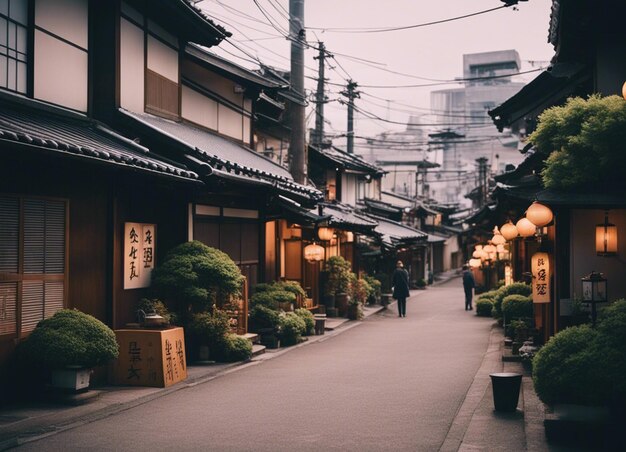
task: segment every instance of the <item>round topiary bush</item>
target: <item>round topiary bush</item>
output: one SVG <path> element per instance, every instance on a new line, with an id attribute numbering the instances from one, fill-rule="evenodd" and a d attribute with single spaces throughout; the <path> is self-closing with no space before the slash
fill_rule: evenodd
<path id="1" fill-rule="evenodd" d="M 492 312 L 493 304 L 488 298 L 484 298 L 486 299 L 481 299 L 477 300 L 476 305 L 476 314 L 477 316 L 486 317 L 490 317 Z"/>
<path id="2" fill-rule="evenodd" d="M 240 295 L 243 279 L 239 268 L 227 254 L 219 250 L 207 246 L 196 240 L 179 245 L 169 252 L 160 266 L 154 269 L 152 276 L 152 288 L 156 295 L 165 301 L 168 306 L 181 313 L 210 311 L 213 305 L 223 306 L 228 304 L 232 298 Z"/>
<path id="3" fill-rule="evenodd" d="M 294 311 L 294 313 L 304 320 L 306 327 L 306 331 L 305 329 L 304 335 L 313 335 L 315 327 L 315 319 L 313 314 L 307 309 L 303 308 L 299 308 Z"/>
<path id="4" fill-rule="evenodd" d="M 269 290 L 264 290 L 260 292 L 256 292 L 249 300 L 249 305 L 250 309 L 251 309 L 257 306 L 263 306 L 273 310 L 278 310 L 278 302 L 273 295 L 274 292 Z"/>
<path id="5" fill-rule="evenodd" d="M 76 310 L 64 309 L 56 313 L 50 318 L 40 321 L 35 329 L 26 340 L 20 345 L 18 353 L 21 360 L 35 366 L 42 366 L 49 370 L 61 369 L 67 366 L 78 366 L 90 368 L 105 364 L 118 357 L 119 349 L 114 332 L 106 325 L 94 317 Z"/>
<path id="6" fill-rule="evenodd" d="M 282 345 L 288 346 L 297 344 L 300 340 L 302 335 L 306 332 L 306 325 L 304 320 L 293 312 L 289 312 L 280 315 L 280 325 Z"/>
<path id="7" fill-rule="evenodd" d="M 491 291 L 485 292 L 479 295 L 478 294 L 477 300 L 481 300 L 486 299 L 490 300 L 492 302 L 492 304 L 496 297 L 497 291 L 498 290 L 493 290 Z"/>
<path id="8" fill-rule="evenodd" d="M 540 399 L 546 404 L 563 403 L 568 403 L 588 405 L 597 405 L 602 403 L 606 398 L 607 387 L 603 384 L 607 378 L 596 367 L 597 356 L 593 350 L 592 344 L 599 333 L 587 325 L 568 328 L 558 333 L 552 338 L 538 351 L 533 360 L 533 379 L 536 391 Z"/>
<path id="9" fill-rule="evenodd" d="M 251 331 L 255 332 L 259 332 L 264 329 L 271 329 L 276 332 L 280 324 L 280 317 L 277 311 L 261 305 L 258 305 L 250 310 L 249 317 Z"/>
<path id="10" fill-rule="evenodd" d="M 501 306 L 504 298 L 509 295 L 517 294 L 526 296 L 530 296 L 532 292 L 532 288 L 530 285 L 520 282 L 515 282 L 515 283 L 499 288 L 496 292 L 494 299 L 494 304 L 492 312 L 493 317 L 498 319 L 502 318 L 502 313 Z"/>
<path id="11" fill-rule="evenodd" d="M 252 353 L 252 344 L 249 340 L 235 334 L 226 334 L 218 345 L 216 352 L 216 360 L 223 362 L 230 362 L 243 361 L 249 359 Z"/>
<path id="12" fill-rule="evenodd" d="M 514 319 L 519 319 L 533 317 L 533 304 L 531 299 L 527 296 L 516 294 L 505 296 L 502 302 L 502 307 L 501 307 L 503 315 L 506 319 L 507 323 Z"/>

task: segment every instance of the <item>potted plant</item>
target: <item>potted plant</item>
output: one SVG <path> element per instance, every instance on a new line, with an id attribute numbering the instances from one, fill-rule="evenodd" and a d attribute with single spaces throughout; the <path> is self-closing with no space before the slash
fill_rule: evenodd
<path id="1" fill-rule="evenodd" d="M 365 275 L 364 278 L 369 285 L 370 289 L 367 300 L 368 304 L 373 305 L 380 302 L 381 298 L 381 291 L 382 285 L 380 281 L 372 276 L 368 275 Z"/>
<path id="2" fill-rule="evenodd" d="M 284 346 L 294 345 L 301 341 L 301 337 L 306 331 L 306 323 L 302 318 L 293 312 L 280 313 L 280 330 L 281 344 Z"/>
<path id="3" fill-rule="evenodd" d="M 336 305 L 340 316 L 345 315 L 347 311 L 351 278 L 352 273 L 351 270 L 350 262 L 339 256 L 331 256 L 326 263 L 326 270 L 328 273 L 328 279 L 325 288 L 325 293 L 328 295 L 334 295 Z"/>
<path id="4" fill-rule="evenodd" d="M 278 333 L 280 325 L 280 317 L 277 311 L 271 309 L 265 306 L 257 305 L 250 310 L 249 319 L 251 331 L 259 334 L 261 344 L 262 344 L 269 348 L 277 348 L 279 345 L 278 339 L 276 335 Z"/>
<path id="5" fill-rule="evenodd" d="M 35 329 L 24 342 L 19 346 L 18 357 L 31 368 L 50 372 L 52 387 L 76 391 L 88 389 L 92 368 L 103 365 L 116 358 L 119 353 L 119 348 L 113 331 L 103 323 L 92 316 L 76 310 L 64 309 L 57 312 L 50 318 L 40 321 Z"/>
<path id="6" fill-rule="evenodd" d="M 308 336 L 314 334 L 315 326 L 315 318 L 313 314 L 308 309 L 304 308 L 299 308 L 294 311 L 296 315 L 298 315 L 305 323 L 306 327 L 304 335 Z"/>
<path id="7" fill-rule="evenodd" d="M 368 296 L 371 291 L 371 288 L 365 279 L 357 279 L 356 275 L 352 274 L 351 287 L 351 295 L 348 307 L 348 318 L 351 320 L 359 320 L 363 318 L 363 305 L 366 301 Z"/>
<path id="8" fill-rule="evenodd" d="M 219 354 L 218 348 L 222 345 L 223 340 L 229 331 L 230 323 L 230 318 L 225 312 L 214 307 L 211 313 L 207 312 L 193 314 L 192 320 L 188 323 L 188 332 L 196 349 L 194 358 L 198 361 L 207 361 L 213 357 L 213 358 Z"/>

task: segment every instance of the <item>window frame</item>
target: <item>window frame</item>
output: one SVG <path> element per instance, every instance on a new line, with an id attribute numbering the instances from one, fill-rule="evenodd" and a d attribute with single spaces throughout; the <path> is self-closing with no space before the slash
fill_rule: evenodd
<path id="1" fill-rule="evenodd" d="M 24 333 L 22 328 L 23 298 L 23 282 L 28 281 L 55 282 L 63 282 L 63 287 L 62 308 L 68 307 L 69 277 L 68 273 L 69 265 L 69 236 L 70 204 L 68 199 L 62 198 L 43 196 L 22 195 L 9 193 L 2 193 L 0 196 L 10 198 L 16 198 L 18 201 L 18 264 L 17 273 L 7 272 L 0 272 L 0 283 L 17 283 L 16 304 L 16 311 L 15 320 L 16 324 L 15 333 L 8 333 L 0 334 L 0 340 L 14 339 L 21 340 L 28 336 L 30 332 Z M 45 273 L 45 268 L 43 273 L 25 273 L 24 270 L 24 205 L 26 200 L 32 200 L 53 201 L 63 203 L 64 211 L 64 258 L 63 273 Z"/>
<path id="2" fill-rule="evenodd" d="M 0 89 L 27 96 L 32 98 L 32 89 L 34 38 L 34 0 L 26 0 L 26 23 L 22 23 L 11 17 L 10 13 L 11 9 L 11 2 L 17 0 L 7 0 L 7 15 L 0 13 L 0 19 L 7 21 L 6 34 L 6 45 L 0 45 L 2 47 L 6 47 L 6 53 L 0 53 L 0 56 L 7 58 L 6 71 L 6 84 L 0 85 Z M 18 51 L 17 39 L 18 35 L 17 31 L 18 27 L 24 29 L 26 42 L 25 45 L 25 52 Z M 15 88 L 9 88 L 9 61 L 15 61 Z M 23 90 L 18 89 L 19 78 L 18 77 L 19 72 L 18 69 L 20 63 L 25 65 L 25 85 Z M 15 44 L 15 48 L 10 47 L 10 25 L 12 24 L 16 27 Z M 16 56 L 10 56 L 10 52 L 14 52 Z M 23 57 L 23 60 L 19 58 L 20 53 Z"/>

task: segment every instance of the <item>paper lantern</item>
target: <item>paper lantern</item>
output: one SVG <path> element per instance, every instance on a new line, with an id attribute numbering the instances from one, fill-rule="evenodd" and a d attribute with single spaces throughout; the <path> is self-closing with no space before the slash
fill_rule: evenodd
<path id="1" fill-rule="evenodd" d="M 492 245 L 493 244 L 488 244 L 483 247 L 483 251 L 489 254 L 496 252 L 496 246 Z"/>
<path id="2" fill-rule="evenodd" d="M 354 235 L 352 232 L 348 231 L 345 234 L 345 236 L 346 242 L 350 243 L 354 242 Z"/>
<path id="3" fill-rule="evenodd" d="M 626 82 L 625 82 L 622 87 L 622 95 L 625 100 L 626 98 Z"/>
<path id="4" fill-rule="evenodd" d="M 497 246 L 506 243 L 506 239 L 503 236 L 503 235 L 498 232 L 496 235 L 495 233 L 491 240 L 493 244 Z"/>
<path id="5" fill-rule="evenodd" d="M 528 219 L 524 217 L 519 220 L 516 224 L 516 227 L 520 236 L 523 237 L 530 237 L 534 235 L 536 231 L 536 225 Z"/>
<path id="6" fill-rule="evenodd" d="M 617 226 L 608 222 L 608 213 L 606 213 L 604 223 L 596 225 L 596 251 L 598 256 L 609 256 L 617 254 Z"/>
<path id="7" fill-rule="evenodd" d="M 496 246 L 496 250 L 498 253 L 502 253 L 506 251 L 504 244 L 499 244 L 497 245 Z"/>
<path id="8" fill-rule="evenodd" d="M 326 227 L 320 227 L 317 232 L 319 239 L 323 241 L 331 241 L 333 237 L 335 232 L 334 229 Z"/>
<path id="9" fill-rule="evenodd" d="M 480 267 L 481 263 L 481 261 L 482 260 L 474 258 L 476 259 L 470 259 L 469 262 L 469 266 L 473 268 L 477 268 Z"/>
<path id="10" fill-rule="evenodd" d="M 303 251 L 304 253 L 304 257 L 307 261 L 312 262 L 318 262 L 324 259 L 324 248 L 321 246 L 314 243 L 306 246 Z"/>
<path id="11" fill-rule="evenodd" d="M 542 227 L 547 225 L 551 222 L 553 218 L 553 214 L 551 210 L 546 206 L 536 201 L 531 204 L 531 205 L 526 212 L 526 218 L 533 223 L 536 227 Z"/>
<path id="12" fill-rule="evenodd" d="M 509 220 L 508 222 L 503 225 L 500 229 L 500 232 L 503 237 L 508 241 L 508 240 L 512 240 L 518 236 L 518 231 L 515 225 Z"/>
<path id="13" fill-rule="evenodd" d="M 480 257 L 482 254 L 482 250 L 476 250 L 472 253 L 472 257 L 480 259 Z"/>

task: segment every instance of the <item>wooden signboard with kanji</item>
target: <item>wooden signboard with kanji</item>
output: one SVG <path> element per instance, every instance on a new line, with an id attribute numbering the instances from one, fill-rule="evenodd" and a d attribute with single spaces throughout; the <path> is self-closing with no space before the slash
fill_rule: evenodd
<path id="1" fill-rule="evenodd" d="M 538 252 L 533 255 L 531 260 L 532 280 L 532 297 L 533 303 L 550 303 L 550 259 L 548 254 L 544 252 Z"/>
<path id="2" fill-rule="evenodd" d="M 182 327 L 159 330 L 147 329 L 123 329 L 115 331 L 120 350 L 118 359 L 113 363 L 111 375 L 112 384 L 142 386 L 167 387 L 187 378 L 187 370 L 185 354 L 184 331 Z"/>

